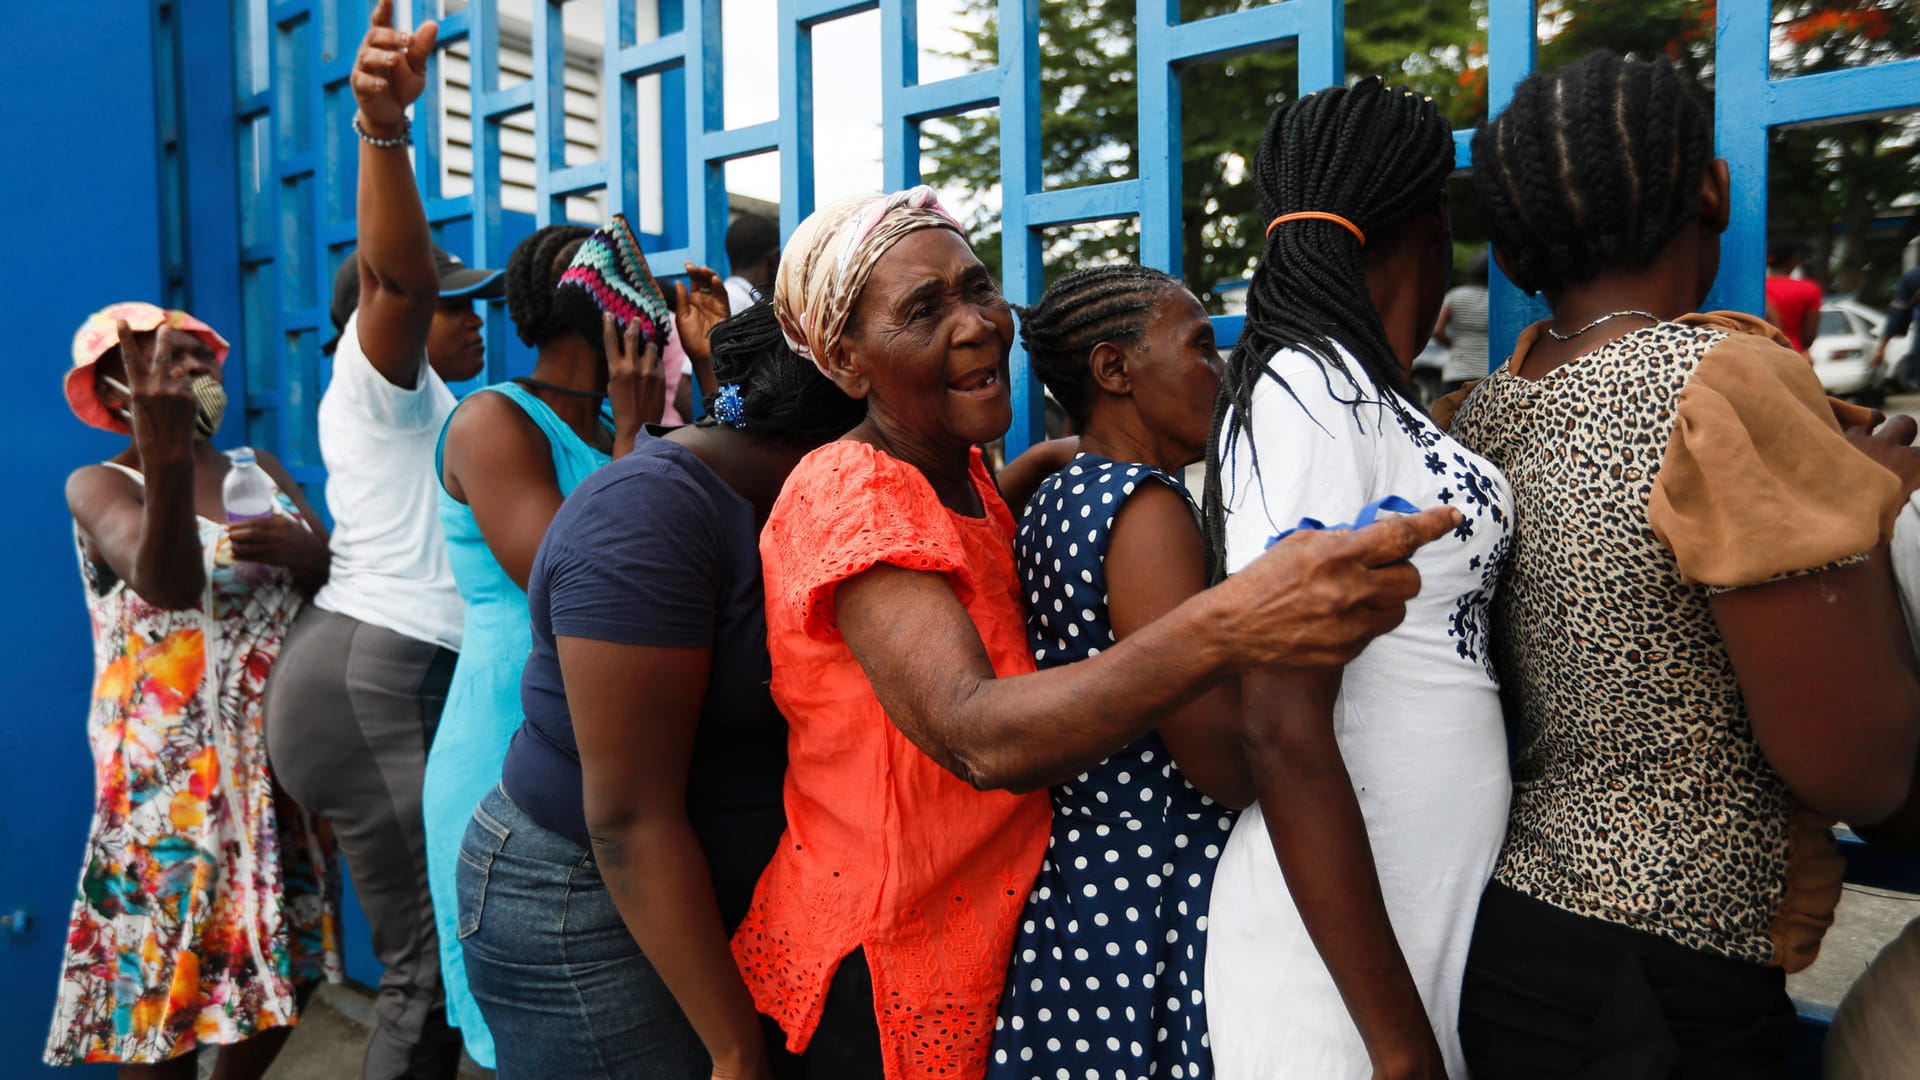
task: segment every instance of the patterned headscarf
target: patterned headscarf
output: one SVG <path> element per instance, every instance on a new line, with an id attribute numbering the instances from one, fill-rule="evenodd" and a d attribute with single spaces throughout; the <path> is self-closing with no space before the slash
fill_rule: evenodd
<path id="1" fill-rule="evenodd" d="M 965 237 L 961 224 L 938 203 L 934 189 L 924 185 L 887 195 L 859 195 L 841 199 L 815 212 L 800 224 L 784 248 L 774 288 L 774 311 L 789 346 L 825 372 L 826 360 L 843 335 L 849 315 L 880 258 L 908 233 L 927 228 L 947 228 Z"/>
<path id="2" fill-rule="evenodd" d="M 608 225 L 588 236 L 557 283 L 554 298 L 555 311 L 594 344 L 602 340 L 601 322 L 603 312 L 615 315 L 616 329 L 623 333 L 631 320 L 640 320 L 643 339 L 664 343 L 668 332 L 669 308 L 636 238 L 623 215 L 615 214 Z"/>
<path id="3" fill-rule="evenodd" d="M 94 366 L 102 356 L 119 345 L 117 321 L 125 320 L 134 333 L 154 331 L 166 327 L 192 334 L 208 347 L 217 366 L 223 363 L 230 350 L 229 343 L 208 325 L 185 311 L 164 309 L 148 303 L 135 301 L 112 304 L 88 316 L 74 336 L 71 349 L 72 361 L 64 383 L 65 395 L 70 408 L 79 419 L 93 427 L 122 434 L 131 434 L 130 424 L 101 405 L 96 395 Z"/>

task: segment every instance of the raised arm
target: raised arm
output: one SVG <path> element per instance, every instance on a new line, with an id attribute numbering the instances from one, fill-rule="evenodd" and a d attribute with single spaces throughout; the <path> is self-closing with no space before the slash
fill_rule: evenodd
<path id="1" fill-rule="evenodd" d="M 194 429 L 196 405 L 191 386 L 194 377 L 211 367 L 176 347 L 193 339 L 164 327 L 148 342 L 141 341 L 122 320 L 118 326 L 120 356 L 127 372 L 133 440 L 144 484 L 106 466 L 88 466 L 73 473 L 66 487 L 69 509 L 93 553 L 144 600 L 166 609 L 188 609 L 200 603 L 206 582 L 195 507 Z"/>
<path id="2" fill-rule="evenodd" d="M 562 636 L 556 643 L 582 765 L 584 812 L 596 861 L 624 923 L 689 1020 L 713 1060 L 716 1075 L 757 1079 L 770 1075 L 756 1011 L 730 948 L 705 855 L 686 813 L 686 793 L 695 735 L 710 672 L 711 652 L 705 649 L 644 647 Z"/>
<path id="3" fill-rule="evenodd" d="M 1223 585 L 1198 594 L 1104 653 L 1079 663 L 1007 679 L 996 678 L 977 630 L 943 576 L 881 564 L 845 581 L 835 591 L 836 623 L 894 724 L 935 761 L 976 788 L 1030 791 L 1073 777 L 1140 736 L 1211 683 L 1229 674 L 1269 666 L 1319 666 L 1344 663 L 1370 640 L 1398 625 L 1419 585 L 1418 572 L 1404 562 L 1414 550 L 1456 527 L 1458 512 L 1438 508 L 1348 533 L 1298 533 L 1281 543 Z"/>
<path id="4" fill-rule="evenodd" d="M 1117 639 L 1127 640 L 1205 589 L 1207 580 L 1205 542 L 1185 499 L 1169 487 L 1150 481 L 1129 497 L 1115 519 L 1105 563 L 1110 621 Z M 1241 743 L 1239 681 L 1230 677 L 1216 682 L 1158 725 L 1158 731 L 1185 777 L 1210 798 L 1237 809 L 1252 803 L 1255 795 Z"/>
<path id="5" fill-rule="evenodd" d="M 428 64 L 437 36 L 437 23 L 426 21 L 410 34 L 393 26 L 393 0 L 378 0 L 349 79 L 360 111 L 355 119 L 360 128 L 357 206 L 357 238 L 361 286 L 357 324 L 359 343 L 371 363 L 388 382 L 408 390 L 418 385 L 438 296 L 438 280 L 426 218 L 405 143 L 381 147 L 368 139 L 398 140 L 408 133 L 407 109 L 424 91 Z"/>
<path id="6" fill-rule="evenodd" d="M 722 279 L 710 268 L 686 263 L 687 280 L 673 284 L 675 321 L 681 344 L 691 362 L 703 399 L 710 402 L 719 389 L 712 366 L 709 338 L 712 329 L 731 315 L 730 302 Z"/>

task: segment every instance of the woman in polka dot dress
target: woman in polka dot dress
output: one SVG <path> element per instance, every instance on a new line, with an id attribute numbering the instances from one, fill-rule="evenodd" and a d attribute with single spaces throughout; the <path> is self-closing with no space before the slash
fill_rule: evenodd
<path id="1" fill-rule="evenodd" d="M 1023 913 L 990 1058 L 990 1080 L 1208 1078 L 1212 1073 L 1202 993 L 1206 915 L 1215 862 L 1251 786 L 1240 763 L 1234 692 L 1218 688 L 1106 761 L 1051 791 L 1053 818 L 1046 859 Z M 1022 315 L 1022 336 L 1037 371 L 1082 432 L 1081 455 L 1042 484 L 1026 509 L 1015 550 L 1029 608 L 1029 640 L 1041 669 L 1090 658 L 1202 588 L 1206 580 L 1204 544 L 1190 498 L 1172 474 L 1203 455 L 1219 365 L 1210 324 L 1197 301 L 1174 278 L 1137 266 L 1117 264 L 1071 273 Z"/>

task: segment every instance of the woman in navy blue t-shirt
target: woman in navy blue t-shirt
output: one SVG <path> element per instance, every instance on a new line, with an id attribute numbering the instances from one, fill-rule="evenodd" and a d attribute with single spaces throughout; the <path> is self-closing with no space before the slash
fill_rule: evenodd
<path id="1" fill-rule="evenodd" d="M 508 752 L 502 782 L 477 808 L 461 849 L 459 925 L 472 991 L 497 1041 L 500 1077 L 762 1077 L 779 1072 L 727 943 L 784 828 L 785 723 L 771 700 L 758 532 L 794 463 L 860 421 L 865 410 L 785 346 L 768 304 L 722 323 L 711 335 L 714 369 L 722 385 L 711 419 L 640 442 L 631 453 L 592 475 L 564 502 L 541 546 L 528 581 L 534 643 L 521 688 L 525 719 Z"/>

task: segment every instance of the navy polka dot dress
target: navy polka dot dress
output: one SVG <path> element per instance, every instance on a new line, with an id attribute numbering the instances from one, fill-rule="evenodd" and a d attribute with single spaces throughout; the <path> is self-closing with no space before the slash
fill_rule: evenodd
<path id="1" fill-rule="evenodd" d="M 1184 779 L 1157 733 L 1148 735 L 1051 793 L 1053 820 L 1047 855 L 1023 914 L 988 1065 L 989 1080 L 1135 1080 L 1142 1077 L 1205 1080 L 1213 1076 L 1202 997 L 1206 917 L 1214 868 L 1235 814 L 1204 796 Z M 1109 622 L 1104 564 L 1112 523 L 1126 499 L 1145 483 L 1164 483 L 1186 495 L 1177 480 L 1153 467 L 1083 454 L 1044 483 L 1027 506 L 1015 545 L 1029 610 L 1029 639 L 1040 669 L 1092 657 L 1116 642 Z"/>

